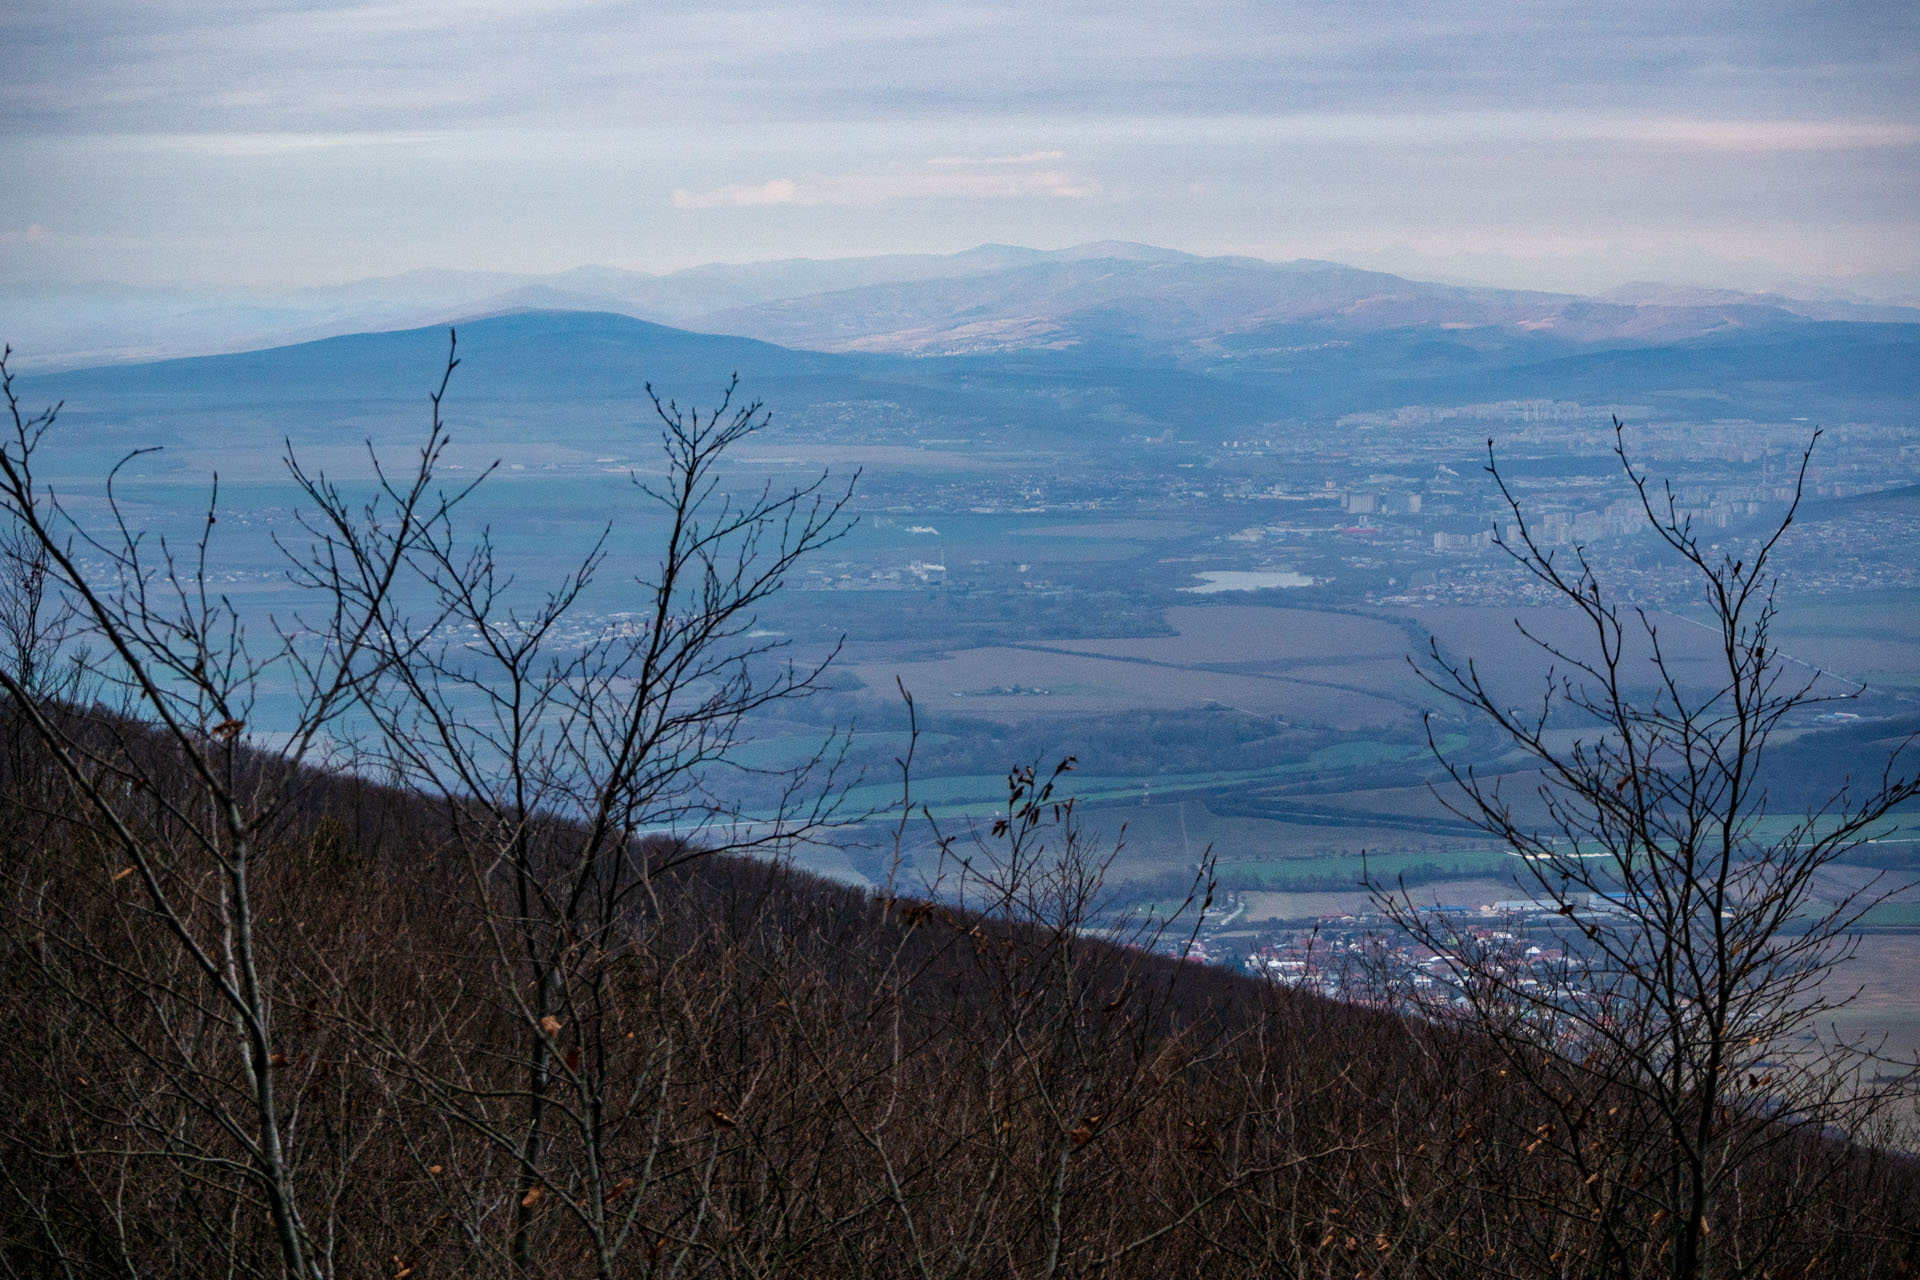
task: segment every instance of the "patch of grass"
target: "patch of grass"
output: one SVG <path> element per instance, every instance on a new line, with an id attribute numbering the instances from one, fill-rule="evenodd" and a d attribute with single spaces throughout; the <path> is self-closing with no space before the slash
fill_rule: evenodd
<path id="1" fill-rule="evenodd" d="M 1920 902 L 1882 902 L 1869 909 L 1860 921 L 1861 925 L 1867 927 L 1889 927 L 1920 928 Z"/>

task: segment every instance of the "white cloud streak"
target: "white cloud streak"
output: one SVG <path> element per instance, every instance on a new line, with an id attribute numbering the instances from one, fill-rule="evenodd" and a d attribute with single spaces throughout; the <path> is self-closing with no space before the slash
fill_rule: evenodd
<path id="1" fill-rule="evenodd" d="M 364 130 L 332 132 L 263 132 L 176 133 L 126 136 L 120 140 L 129 144 L 193 152 L 211 156 L 242 157 L 275 156 L 322 150 L 381 147 L 424 147 L 442 144 L 451 136 L 445 132 L 403 132 Z"/>
<path id="2" fill-rule="evenodd" d="M 812 208 L 842 208 L 878 206 L 904 201 L 1049 199 L 1054 200 L 1085 200 L 1100 194 L 1097 182 L 1061 169 L 1013 169 L 1062 155 L 1054 150 L 1000 160 L 969 161 L 943 157 L 929 162 L 926 171 L 865 172 L 817 177 L 802 183 L 783 178 L 756 184 L 728 184 L 698 193 L 676 188 L 671 195 L 672 206 L 682 209 L 732 209 L 772 205 L 794 205 Z M 977 166 L 974 171 L 959 170 L 961 163 Z"/>
<path id="3" fill-rule="evenodd" d="M 740 208 L 795 203 L 799 195 L 798 187 L 792 180 L 774 179 L 758 185 L 731 184 L 693 195 L 683 189 L 675 189 L 670 200 L 675 207 L 685 209 Z"/>
<path id="4" fill-rule="evenodd" d="M 926 162 L 930 167 L 945 168 L 971 168 L 1030 165 L 1057 162 L 1066 158 L 1063 151 L 1055 149 L 1034 151 L 1016 155 L 980 157 L 940 156 L 931 158 Z"/>

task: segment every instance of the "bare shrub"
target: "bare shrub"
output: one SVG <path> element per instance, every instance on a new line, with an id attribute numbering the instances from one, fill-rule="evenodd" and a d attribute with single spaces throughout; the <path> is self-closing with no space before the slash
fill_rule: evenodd
<path id="1" fill-rule="evenodd" d="M 1374 882 L 1375 901 L 1449 966 L 1467 1023 L 1501 1054 L 1501 1077 L 1534 1104 L 1511 1112 L 1532 1124 L 1525 1152 L 1564 1167 L 1539 1179 L 1528 1198 L 1545 1218 L 1531 1235 L 1542 1265 L 1579 1257 L 1600 1274 L 1742 1275 L 1777 1266 L 1801 1208 L 1867 1158 L 1846 1140 L 1878 1138 L 1872 1121 L 1911 1085 L 1911 1074 L 1886 1075 L 1870 1044 L 1838 1040 L 1825 1024 L 1852 997 L 1833 977 L 1856 946 L 1853 928 L 1885 892 L 1881 883 L 1827 897 L 1819 877 L 1920 788 L 1899 754 L 1806 809 L 1775 813 L 1761 771 L 1768 742 L 1807 708 L 1839 696 L 1819 673 L 1799 673 L 1775 646 L 1774 552 L 1792 525 L 1801 485 L 1784 516 L 1742 552 L 1707 548 L 1668 490 L 1655 487 L 1631 460 L 1617 419 L 1615 452 L 1653 532 L 1693 574 L 1714 640 L 1716 674 L 1702 682 L 1683 675 L 1654 614 L 1622 602 L 1579 547 L 1563 557 L 1539 541 L 1489 449 L 1488 469 L 1512 514 L 1511 534 L 1495 541 L 1584 624 L 1580 646 L 1520 630 L 1553 664 L 1538 700 L 1521 709 L 1493 689 L 1477 667 L 1432 651 L 1423 675 L 1455 705 L 1494 724 L 1535 772 L 1520 808 L 1507 777 L 1490 781 L 1442 759 L 1456 787 L 1446 803 L 1516 853 L 1524 887 L 1559 920 L 1560 963 L 1541 967 L 1417 905 L 1407 890 Z M 1569 723 L 1580 729 L 1568 746 L 1555 728 Z"/>

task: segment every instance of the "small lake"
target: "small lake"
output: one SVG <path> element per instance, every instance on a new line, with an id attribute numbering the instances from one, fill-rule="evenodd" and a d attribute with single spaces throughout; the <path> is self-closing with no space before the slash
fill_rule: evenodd
<path id="1" fill-rule="evenodd" d="M 1201 585 L 1176 589 L 1187 593 L 1202 594 L 1282 588 L 1312 587 L 1314 580 L 1309 576 L 1291 571 L 1213 571 L 1196 574 L 1205 582 Z"/>

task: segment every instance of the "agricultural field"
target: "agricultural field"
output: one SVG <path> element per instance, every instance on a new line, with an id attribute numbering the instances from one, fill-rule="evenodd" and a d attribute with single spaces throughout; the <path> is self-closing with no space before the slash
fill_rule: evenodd
<path id="1" fill-rule="evenodd" d="M 1393 623 L 1355 613 L 1235 604 L 1169 607 L 1163 616 L 1173 635 L 1138 639 L 1080 641 L 1071 647 L 1084 653 L 1188 666 L 1269 667 L 1299 663 L 1318 664 L 1376 659 L 1402 664 L 1410 648 L 1407 630 Z"/>
<path id="2" fill-rule="evenodd" d="M 1009 720 L 1150 708 L 1166 710 L 1217 705 L 1313 728 L 1408 734 L 1418 725 L 1414 709 L 1404 701 L 1364 691 L 1363 674 L 1348 670 L 1344 681 L 1327 681 L 1314 672 L 1220 671 L 1202 665 L 1096 655 L 1036 643 L 978 648 L 906 663 L 856 658 L 848 668 L 870 687 L 890 688 L 896 675 L 930 708 L 951 703 L 963 714 Z"/>
<path id="3" fill-rule="evenodd" d="M 1920 690 L 1920 592 L 1888 591 L 1802 601 L 1787 597 L 1774 630 L 1782 651 L 1796 659 L 1819 666 L 1847 679 L 1878 689 L 1912 693 Z"/>
<path id="4" fill-rule="evenodd" d="M 1326 915 L 1354 914 L 1374 909 L 1370 894 L 1357 884 L 1344 890 L 1287 892 L 1266 890 L 1243 891 L 1238 897 L 1248 906 L 1243 920 L 1250 925 L 1277 921 L 1298 922 Z M 1513 882 L 1491 877 L 1440 879 L 1408 885 L 1416 901 L 1423 903 L 1478 906 L 1515 897 Z"/>
<path id="5" fill-rule="evenodd" d="M 902 663 L 890 654 L 855 652 L 847 665 L 869 687 L 889 691 L 898 677 L 931 709 L 953 700 L 956 713 L 1015 720 L 1143 707 L 1164 709 L 1221 706 L 1316 728 L 1361 732 L 1409 733 L 1417 726 L 1420 687 L 1407 670 L 1406 657 L 1412 647 L 1405 628 L 1386 621 L 1346 613 L 1222 605 L 1171 608 L 1163 614 L 1171 635 L 1121 639 L 1037 638 L 1018 644 L 967 649 Z"/>
<path id="6" fill-rule="evenodd" d="M 1862 936 L 1853 958 L 1836 970 L 1832 981 L 1841 995 L 1858 988 L 1858 996 L 1834 1018 L 1835 1029 L 1843 1036 L 1861 1039 L 1868 1044 L 1884 1042 L 1883 1053 L 1909 1062 L 1920 1061 L 1920 1007 L 1914 997 L 1914 976 L 1920 973 L 1920 921 L 1904 932 L 1873 932 Z"/>

